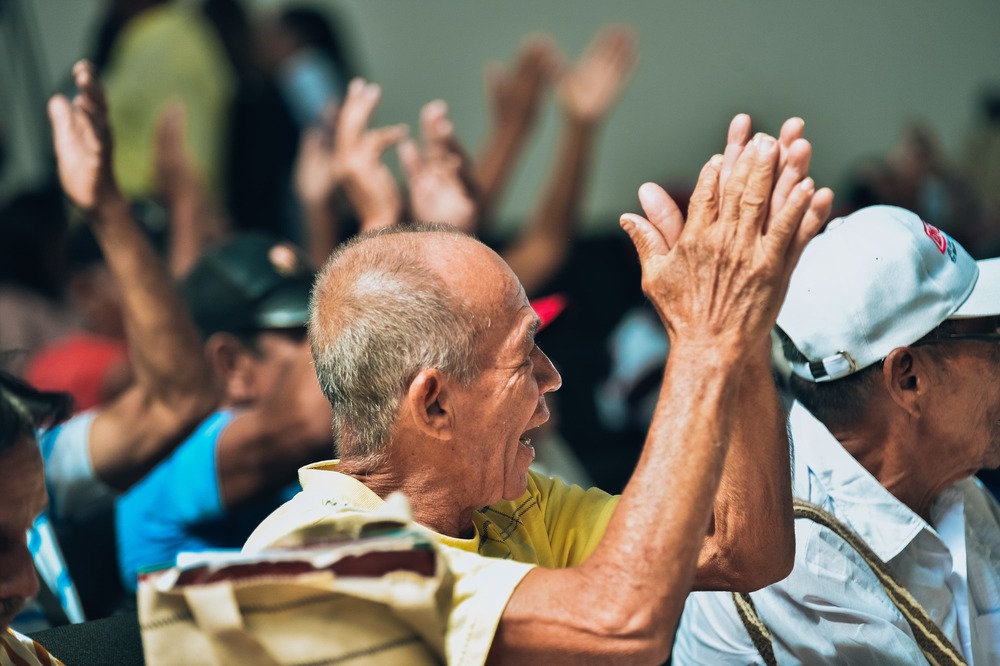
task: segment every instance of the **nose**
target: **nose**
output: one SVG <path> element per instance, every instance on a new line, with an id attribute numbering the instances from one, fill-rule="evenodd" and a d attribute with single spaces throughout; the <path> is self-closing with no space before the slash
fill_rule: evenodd
<path id="1" fill-rule="evenodd" d="M 39 586 L 30 552 L 29 552 L 26 541 L 18 543 L 8 550 L 0 555 L 0 599 L 6 600 L 16 598 L 28 599 L 37 595 Z"/>
<path id="2" fill-rule="evenodd" d="M 545 353 L 536 346 L 536 350 L 540 358 L 536 361 L 534 365 L 536 381 L 538 385 L 540 394 L 556 391 L 561 387 L 562 383 L 561 376 Z"/>

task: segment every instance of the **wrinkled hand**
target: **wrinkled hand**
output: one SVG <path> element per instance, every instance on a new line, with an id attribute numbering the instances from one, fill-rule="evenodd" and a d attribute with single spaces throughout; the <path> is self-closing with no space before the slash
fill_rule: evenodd
<path id="1" fill-rule="evenodd" d="M 362 232 L 398 223 L 402 210 L 402 201 L 399 188 L 392 173 L 381 159 L 385 149 L 407 137 L 408 128 L 403 124 L 371 129 L 366 127 L 381 98 L 381 87 L 356 78 L 351 82 L 337 122 L 333 146 L 337 166 L 344 189 L 361 222 Z"/>
<path id="2" fill-rule="evenodd" d="M 49 100 L 48 107 L 60 181 L 66 194 L 80 209 L 89 214 L 93 213 L 101 206 L 121 197 L 112 169 L 112 137 L 108 123 L 106 102 L 103 88 L 92 64 L 86 61 L 78 61 L 73 68 L 73 76 L 79 92 L 71 102 L 63 95 L 55 95 Z"/>
<path id="3" fill-rule="evenodd" d="M 490 64 L 485 71 L 487 98 L 491 111 L 493 126 L 499 130 L 507 130 L 519 133 L 527 132 L 535 124 L 546 87 L 553 79 L 558 68 L 558 52 L 550 38 L 544 35 L 534 35 L 524 40 L 515 55 L 512 65 L 508 68 L 498 64 Z"/>
<path id="4" fill-rule="evenodd" d="M 775 175 L 779 159 L 778 140 L 760 134 L 740 151 L 723 183 L 721 174 L 728 158 L 717 154 L 702 170 L 690 204 L 687 223 L 676 204 L 659 186 L 648 183 L 640 187 L 640 200 L 647 217 L 631 214 L 622 215 L 621 223 L 636 246 L 643 269 L 643 289 L 660 314 L 673 343 L 741 354 L 750 346 L 763 345 L 777 317 L 793 269 L 806 243 L 822 228 L 832 206 L 832 192 L 826 188 L 816 191 L 813 180 L 803 175 L 791 188 L 774 194 L 788 183 Z"/>
<path id="5" fill-rule="evenodd" d="M 557 87 L 557 96 L 560 104 L 569 117 L 583 123 L 594 123 L 604 118 L 613 104 L 618 100 L 635 70 L 637 59 L 637 37 L 634 31 L 626 26 L 611 26 L 603 29 L 595 36 L 580 59 L 571 67 L 566 69 L 560 77 Z"/>
<path id="6" fill-rule="evenodd" d="M 340 184 L 342 176 L 342 169 L 338 162 L 333 139 L 336 129 L 338 106 L 334 101 L 324 106 L 322 122 L 319 126 L 309 128 L 303 133 L 295 166 L 294 181 L 296 191 L 301 201 L 306 205 L 327 205 Z"/>
<path id="7" fill-rule="evenodd" d="M 423 150 L 411 139 L 406 140 L 398 145 L 399 156 L 409 183 L 411 213 L 416 220 L 449 224 L 469 233 L 475 231 L 478 217 L 477 194 L 470 160 L 458 141 L 444 101 L 436 100 L 425 105 L 421 111 L 421 133 L 423 141 Z"/>

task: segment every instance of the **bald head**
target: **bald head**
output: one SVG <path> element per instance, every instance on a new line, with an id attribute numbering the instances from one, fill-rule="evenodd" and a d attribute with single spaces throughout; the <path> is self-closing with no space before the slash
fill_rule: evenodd
<path id="1" fill-rule="evenodd" d="M 322 388 L 333 408 L 335 434 L 341 458 L 373 459 L 385 453 L 404 391 L 418 372 L 433 367 L 466 384 L 478 371 L 475 342 L 478 334 L 489 325 L 490 294 L 511 289 L 516 280 L 496 254 L 477 241 L 448 226 L 418 225 L 393 228 L 360 237 L 342 246 L 330 258 L 318 276 L 311 300 L 310 337 L 317 374 Z M 469 289 L 483 283 L 495 285 L 494 289 Z"/>

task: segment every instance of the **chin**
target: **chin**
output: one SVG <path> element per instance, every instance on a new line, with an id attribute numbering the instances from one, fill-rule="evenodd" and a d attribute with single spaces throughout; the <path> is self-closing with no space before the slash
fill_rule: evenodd
<path id="1" fill-rule="evenodd" d="M 513 501 L 524 495 L 527 490 L 527 469 L 520 476 L 517 485 L 513 487 L 505 487 L 503 498 L 505 500 Z"/>

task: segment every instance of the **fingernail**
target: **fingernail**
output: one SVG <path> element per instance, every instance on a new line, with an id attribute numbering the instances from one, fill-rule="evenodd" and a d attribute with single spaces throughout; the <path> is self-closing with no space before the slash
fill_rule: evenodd
<path id="1" fill-rule="evenodd" d="M 814 188 L 814 182 L 812 178 L 807 177 L 807 178 L 800 182 L 798 186 L 801 190 L 808 191 Z"/>
<path id="2" fill-rule="evenodd" d="M 772 149 L 776 142 L 774 138 L 764 133 L 759 133 L 754 136 L 752 142 L 759 152 L 766 152 Z"/>
<path id="3" fill-rule="evenodd" d="M 724 157 L 720 154 L 715 154 L 710 160 L 711 166 L 716 167 L 720 167 L 723 162 Z"/>

